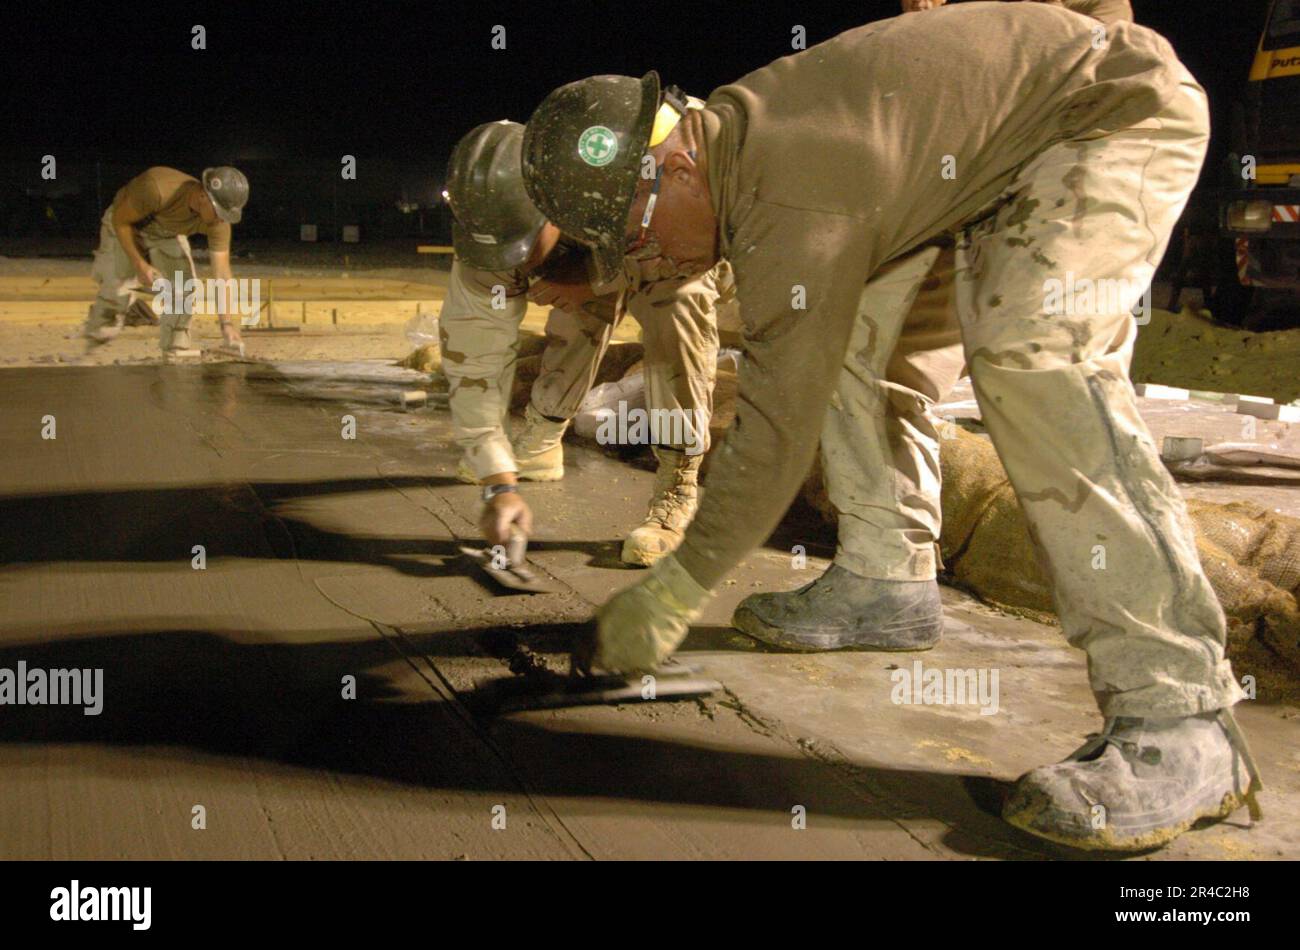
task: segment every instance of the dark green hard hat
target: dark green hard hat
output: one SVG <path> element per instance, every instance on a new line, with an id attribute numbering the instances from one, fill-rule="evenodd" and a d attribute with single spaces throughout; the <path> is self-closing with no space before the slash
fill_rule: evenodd
<path id="1" fill-rule="evenodd" d="M 523 176 L 529 195 L 539 210 L 563 232 L 591 248 L 599 280 L 606 283 L 620 274 L 626 243 L 626 223 L 635 195 L 640 169 L 660 102 L 660 80 L 653 71 L 640 78 L 603 74 L 556 88 L 536 109 L 527 125 L 523 140 Z"/>
<path id="2" fill-rule="evenodd" d="M 452 153 L 447 170 L 445 195 L 455 218 L 452 229 L 455 254 L 464 264 L 484 270 L 509 270 L 520 266 L 528 257 L 546 219 L 530 200 L 524 186 L 521 168 L 521 146 L 525 127 L 518 123 L 503 120 L 478 126 L 462 138 Z"/>

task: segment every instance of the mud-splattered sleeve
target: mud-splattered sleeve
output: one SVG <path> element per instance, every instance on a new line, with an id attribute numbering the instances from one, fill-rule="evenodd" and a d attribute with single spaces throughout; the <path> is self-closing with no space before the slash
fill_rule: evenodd
<path id="1" fill-rule="evenodd" d="M 516 274 L 479 272 L 455 262 L 439 321 L 442 369 L 448 380 L 454 437 L 465 453 L 466 463 L 479 480 L 493 474 L 518 471 L 505 427 L 515 367 L 519 327 L 526 310 L 526 282 Z"/>
<path id="2" fill-rule="evenodd" d="M 745 358 L 739 374 L 736 420 L 712 461 L 701 506 L 684 539 L 677 558 L 698 583 L 710 589 L 751 550 L 767 539 L 793 500 L 813 461 L 826 408 L 840 371 L 858 299 L 868 275 L 862 223 L 846 216 L 811 212 L 757 202 L 731 241 L 730 254 L 744 329 Z"/>

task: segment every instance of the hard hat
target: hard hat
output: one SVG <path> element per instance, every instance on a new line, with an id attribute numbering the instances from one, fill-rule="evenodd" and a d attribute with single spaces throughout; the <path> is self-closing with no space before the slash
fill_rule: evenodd
<path id="1" fill-rule="evenodd" d="M 463 137 L 454 149 L 448 165 L 445 195 L 455 217 L 453 225 L 453 244 L 457 257 L 466 264 L 480 269 L 497 271 L 515 269 L 527 259 L 546 219 L 530 200 L 524 186 L 520 154 L 524 125 L 502 120 L 478 126 Z"/>
<path id="2" fill-rule="evenodd" d="M 218 166 L 205 169 L 201 177 L 202 185 L 207 195 L 212 202 L 219 218 L 230 223 L 239 223 L 242 217 L 242 210 L 248 200 L 250 187 L 246 176 L 236 168 L 229 166 Z"/>
<path id="3" fill-rule="evenodd" d="M 523 175 L 529 196 L 545 217 L 567 235 L 591 247 L 599 281 L 612 281 L 620 274 L 626 242 L 627 217 L 633 203 L 642 162 L 660 104 L 660 80 L 653 70 L 640 79 L 607 74 L 573 82 L 554 90 L 537 108 L 527 124 L 523 140 Z"/>

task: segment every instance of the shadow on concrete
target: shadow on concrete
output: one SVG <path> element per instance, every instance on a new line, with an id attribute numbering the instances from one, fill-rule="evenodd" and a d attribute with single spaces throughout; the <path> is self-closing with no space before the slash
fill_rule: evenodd
<path id="1" fill-rule="evenodd" d="M 161 562 L 190 560 L 194 544 L 203 544 L 208 558 L 261 558 L 368 563 L 387 566 L 411 576 L 430 577 L 448 574 L 442 565 L 411 561 L 410 556 L 460 557 L 461 540 L 420 536 L 397 538 L 331 531 L 281 510 L 297 500 L 407 488 L 439 488 L 462 484 L 454 479 L 401 476 L 310 481 L 210 483 L 206 485 L 0 496 L 0 523 L 8 528 L 0 537 L 0 564 L 63 562 Z M 608 555 L 610 541 L 548 541 L 533 543 L 533 550 L 574 550 L 596 559 Z"/>
<path id="2" fill-rule="evenodd" d="M 712 745 L 706 747 L 621 732 L 565 731 L 536 713 L 474 720 L 462 699 L 426 698 L 399 689 L 375 667 L 402 662 L 403 651 L 388 639 L 287 643 L 238 642 L 224 632 L 162 628 L 127 633 L 97 632 L 85 627 L 57 640 L 0 648 L 0 668 L 89 669 L 104 669 L 104 706 L 100 716 L 85 716 L 80 706 L 6 706 L 0 720 L 0 744 L 92 743 L 183 748 L 215 755 L 258 759 L 302 768 L 375 777 L 429 789 L 522 792 L 551 796 L 584 797 L 789 814 L 790 802 L 806 803 L 809 814 L 857 822 L 936 820 L 946 825 L 945 847 L 972 857 L 1106 859 L 1113 855 L 1085 855 L 1038 841 L 1005 825 L 996 817 L 1006 785 L 978 776 L 826 762 L 812 756 L 763 754 Z M 501 644 L 483 643 L 493 628 L 402 636 L 405 646 L 430 657 L 501 652 Z M 538 635 L 551 646 L 572 637 L 576 623 L 548 626 Z M 342 698 L 344 676 L 356 676 L 357 699 Z M 137 754 L 170 755 L 157 747 Z"/>

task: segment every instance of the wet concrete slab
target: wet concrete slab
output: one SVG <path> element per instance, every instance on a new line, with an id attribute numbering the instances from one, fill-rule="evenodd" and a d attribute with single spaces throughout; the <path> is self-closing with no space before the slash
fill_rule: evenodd
<path id="1" fill-rule="evenodd" d="M 499 596 L 456 551 L 476 535 L 477 489 L 457 483 L 445 411 L 403 412 L 330 385 L 310 390 L 311 366 L 284 375 L 234 364 L 5 370 L 0 383 L 0 667 L 103 668 L 104 712 L 86 717 L 79 707 L 0 707 L 0 851 L 5 857 L 937 858 L 1070 856 L 1007 828 L 995 815 L 1004 784 L 1028 767 L 1065 755 L 1096 722 L 1079 654 L 1065 646 L 1057 629 L 992 613 L 956 591 L 947 591 L 948 636 L 923 665 L 999 670 L 998 709 L 895 704 L 891 673 L 917 661 L 917 655 L 768 653 L 726 627 L 732 607 L 750 592 L 806 584 L 831 552 L 824 530 L 795 518 L 726 581 L 681 654 L 727 688 L 709 701 L 523 713 L 488 720 L 474 715 L 473 696 L 522 656 L 561 669 L 569 640 L 608 594 L 641 576 L 617 564 L 618 540 L 642 516 L 651 476 L 587 447 L 570 446 L 564 482 L 526 488 L 539 525 L 529 556 L 563 594 Z M 1296 751 L 1297 708 L 1261 701 L 1241 712 L 1269 780 L 1266 823 L 1248 829 L 1244 817 L 1186 836 L 1157 857 L 1300 857 L 1300 757 Z M 790 556 L 796 543 L 811 555 L 805 565 Z M 56 438 L 41 438 L 52 415 Z"/>

